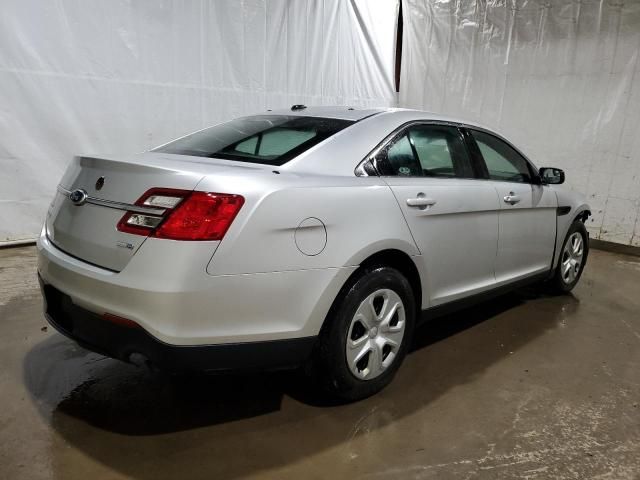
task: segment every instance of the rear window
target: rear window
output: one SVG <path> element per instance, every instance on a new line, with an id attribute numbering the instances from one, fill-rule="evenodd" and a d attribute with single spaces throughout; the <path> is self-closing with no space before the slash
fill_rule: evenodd
<path id="1" fill-rule="evenodd" d="M 175 154 L 217 158 L 279 166 L 352 124 L 354 121 L 326 118 L 277 115 L 261 115 L 241 118 L 205 129 L 158 148 L 153 151 Z"/>

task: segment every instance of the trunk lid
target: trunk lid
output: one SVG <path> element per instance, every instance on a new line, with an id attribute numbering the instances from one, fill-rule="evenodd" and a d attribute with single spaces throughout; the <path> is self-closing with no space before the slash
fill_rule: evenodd
<path id="1" fill-rule="evenodd" d="M 47 214 L 46 225 L 47 234 L 51 242 L 66 253 L 92 264 L 115 271 L 123 270 L 147 237 L 117 231 L 117 224 L 126 212 L 126 207 L 120 204 L 132 204 L 152 187 L 160 187 L 193 190 L 211 166 L 196 162 L 179 161 L 173 156 L 164 156 L 151 153 L 124 160 L 88 157 L 75 157 L 63 177 Z M 101 205 L 87 202 L 76 206 L 69 197 L 69 193 L 79 189 L 84 190 L 89 197 L 101 201 Z"/>

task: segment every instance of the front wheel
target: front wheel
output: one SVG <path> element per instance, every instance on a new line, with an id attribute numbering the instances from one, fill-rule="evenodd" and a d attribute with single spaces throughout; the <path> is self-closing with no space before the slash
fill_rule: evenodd
<path id="1" fill-rule="evenodd" d="M 565 238 L 562 248 L 558 265 L 550 283 L 553 290 L 558 293 L 568 293 L 575 287 L 579 280 L 586 264 L 589 249 L 588 234 L 585 225 L 580 221 L 575 221 L 570 227 Z"/>
<path id="2" fill-rule="evenodd" d="M 381 266 L 364 270 L 337 299 L 321 335 L 312 367 L 313 376 L 324 392 L 337 399 L 345 401 L 353 401 L 373 395 L 390 383 L 403 360 L 411 343 L 415 321 L 415 300 L 410 284 L 400 272 L 390 267 Z"/>

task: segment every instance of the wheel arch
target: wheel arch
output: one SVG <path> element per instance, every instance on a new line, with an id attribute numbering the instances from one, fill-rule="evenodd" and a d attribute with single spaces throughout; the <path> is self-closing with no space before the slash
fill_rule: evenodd
<path id="1" fill-rule="evenodd" d="M 582 203 L 576 208 L 571 216 L 567 215 L 563 217 L 558 217 L 556 244 L 555 247 L 555 252 L 551 272 L 558 266 L 560 259 L 562 246 L 568 231 L 570 227 L 574 222 L 579 221 L 586 225 L 588 219 L 591 215 L 591 210 L 588 204 Z"/>
<path id="2" fill-rule="evenodd" d="M 352 286 L 357 278 L 365 271 L 380 266 L 385 266 L 393 268 L 399 271 L 408 281 L 414 293 L 415 300 L 416 316 L 422 311 L 422 278 L 418 266 L 411 255 L 404 251 L 396 248 L 387 248 L 371 254 L 362 260 L 357 267 L 342 284 L 331 305 L 323 321 L 320 331 L 324 330 L 335 311 L 340 300 Z"/>
<path id="3" fill-rule="evenodd" d="M 588 207 L 585 206 L 575 215 L 572 223 L 579 220 L 581 222 L 586 224 L 586 222 L 591 215 L 591 212 Z"/>
<path id="4" fill-rule="evenodd" d="M 412 257 L 405 252 L 397 249 L 386 249 L 371 255 L 362 262 L 357 270 L 352 275 L 356 275 L 364 269 L 368 269 L 382 265 L 394 268 L 400 272 L 409 282 L 414 294 L 416 306 L 416 312 L 421 311 L 422 299 L 422 282 L 420 273 L 416 264 Z M 352 280 L 351 276 L 348 281 Z"/>

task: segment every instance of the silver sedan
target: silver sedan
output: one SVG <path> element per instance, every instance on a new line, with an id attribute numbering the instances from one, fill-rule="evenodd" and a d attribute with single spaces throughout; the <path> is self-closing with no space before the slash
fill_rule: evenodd
<path id="1" fill-rule="evenodd" d="M 310 108 L 296 104 L 289 110 L 245 117 L 201 130 L 144 153 L 128 157 L 75 157 L 60 181 L 39 239 L 39 273 L 49 322 L 61 332 L 88 348 L 128 362 L 153 365 L 172 372 L 286 368 L 301 365 L 329 395 L 352 401 L 376 393 L 390 382 L 409 349 L 417 322 L 532 282 L 543 282 L 557 292 L 569 292 L 579 280 L 588 255 L 588 236 L 584 223 L 591 213 L 581 197 L 561 187 L 565 175 L 559 168 L 538 168 L 502 136 L 478 125 L 418 111 L 394 109 Z"/>

